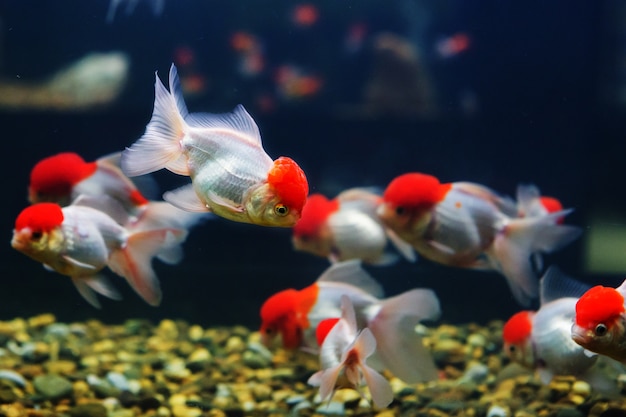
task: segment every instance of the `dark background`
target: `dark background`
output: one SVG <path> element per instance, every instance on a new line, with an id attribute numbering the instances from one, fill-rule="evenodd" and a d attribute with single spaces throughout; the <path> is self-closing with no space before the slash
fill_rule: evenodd
<path id="1" fill-rule="evenodd" d="M 39 1 L 7 0 L 0 2 L 1 36 L 0 75 L 6 80 L 38 80 L 90 51 L 123 50 L 131 57 L 130 81 L 121 98 L 106 109 L 71 113 L 1 110 L 0 125 L 5 150 L 0 170 L 5 195 L 0 225 L 6 244 L 0 247 L 0 320 L 49 312 L 66 322 L 94 317 L 112 323 L 133 317 L 185 319 L 202 325 L 258 324 L 258 310 L 263 300 L 278 290 L 308 286 L 326 269 L 327 261 L 292 251 L 289 230 L 263 228 L 214 219 L 194 229 L 185 245 L 186 259 L 176 267 L 155 263 L 165 297 L 159 308 L 149 307 L 118 278 L 113 283 L 125 294 L 122 302 L 102 300 L 103 310 L 96 310 L 83 301 L 66 277 L 44 271 L 40 265 L 15 251 L 9 245 L 14 219 L 25 206 L 29 170 L 39 159 L 61 151 L 76 151 L 89 161 L 131 145 L 142 133 L 152 111 L 154 70 L 164 77 L 178 45 L 194 49 L 198 70 L 210 79 L 209 90 L 186 101 L 190 111 L 227 111 L 240 102 L 250 110 L 261 130 L 269 156 L 290 155 L 305 169 L 312 191 L 332 196 L 347 187 L 377 185 L 383 187 L 395 176 L 408 171 L 429 172 L 446 181 L 475 181 L 512 196 L 518 183 L 536 183 L 544 194 L 556 196 L 567 206 L 577 209 L 566 221 L 585 227 L 597 212 L 623 213 L 626 206 L 624 194 L 624 104 L 626 37 L 624 7 L 617 2 L 557 1 L 552 2 L 450 1 L 439 2 L 403 1 L 319 1 L 320 20 L 307 30 L 295 27 L 288 17 L 293 1 L 167 1 L 163 15 L 154 16 L 148 1 L 139 1 L 131 15 L 120 9 L 113 23 L 105 22 L 107 1 Z M 437 117 L 343 117 L 336 110 L 339 105 L 359 104 L 374 61 L 367 37 L 360 51 L 348 55 L 339 45 L 347 27 L 354 21 L 366 21 L 370 37 L 386 30 L 407 38 L 419 50 L 437 95 Z M 368 268 L 391 295 L 415 287 L 433 287 L 442 301 L 443 321 L 460 322 L 506 319 L 518 309 L 501 275 L 452 269 L 421 260 L 416 265 L 401 261 L 393 266 Z M 254 93 L 273 90 L 271 73 L 252 78 L 236 73 L 236 56 L 228 45 L 229 35 L 238 30 L 253 31 L 263 39 L 268 67 L 294 62 L 324 75 L 324 87 L 318 95 L 300 101 L 278 101 L 275 111 L 264 113 L 254 107 Z M 620 283 L 621 275 L 595 275 L 584 267 L 584 238 L 548 259 L 570 274 L 589 283 Z M 472 41 L 469 51 L 447 59 L 437 57 L 433 46 L 439 37 L 468 32 Z M 459 104 L 459 95 L 469 89 L 476 95 L 480 111 L 468 116 Z M 162 190 L 172 189 L 180 179 L 167 171 L 156 175 Z"/>

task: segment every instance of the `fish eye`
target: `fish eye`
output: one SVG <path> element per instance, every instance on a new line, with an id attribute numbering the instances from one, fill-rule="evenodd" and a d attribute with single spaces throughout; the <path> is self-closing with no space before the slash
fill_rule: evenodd
<path id="1" fill-rule="evenodd" d="M 273 333 L 273 329 L 271 328 L 266 328 L 265 331 L 265 333 L 269 335 Z"/>
<path id="2" fill-rule="evenodd" d="M 286 216 L 289 212 L 289 208 L 285 205 L 281 203 L 275 205 L 274 210 L 275 214 L 282 217 Z"/>
<path id="3" fill-rule="evenodd" d="M 607 333 L 608 329 L 606 325 L 602 323 L 599 323 L 595 328 L 595 335 L 598 336 L 603 336 Z"/>
<path id="4" fill-rule="evenodd" d="M 42 238 L 43 234 L 41 231 L 33 231 L 30 237 L 32 241 L 38 241 Z"/>
<path id="5" fill-rule="evenodd" d="M 396 214 L 401 216 L 401 215 L 405 214 L 405 208 L 401 206 L 397 206 L 395 210 Z"/>
<path id="6" fill-rule="evenodd" d="M 510 353 L 514 353 L 516 351 L 516 347 L 514 345 L 510 345 L 512 346 L 509 346 L 509 351 Z"/>

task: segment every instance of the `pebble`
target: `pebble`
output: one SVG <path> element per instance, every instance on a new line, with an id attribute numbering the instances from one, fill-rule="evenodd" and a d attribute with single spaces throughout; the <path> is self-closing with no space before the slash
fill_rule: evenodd
<path id="1" fill-rule="evenodd" d="M 35 390 L 47 399 L 56 400 L 61 398 L 70 397 L 73 392 L 73 387 L 71 382 L 67 379 L 61 376 L 53 374 L 48 374 L 35 377 L 33 383 Z"/>

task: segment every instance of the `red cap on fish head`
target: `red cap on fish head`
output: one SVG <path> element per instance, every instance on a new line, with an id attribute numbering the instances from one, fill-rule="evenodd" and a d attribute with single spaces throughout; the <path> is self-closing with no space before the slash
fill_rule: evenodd
<path id="1" fill-rule="evenodd" d="M 15 229 L 19 231 L 26 228 L 42 232 L 49 232 L 62 224 L 64 217 L 61 207 L 57 204 L 53 203 L 38 203 L 24 209 L 18 216 L 15 223 Z"/>
<path id="2" fill-rule="evenodd" d="M 522 311 L 513 315 L 505 324 L 503 328 L 503 339 L 505 343 L 512 344 L 520 344 L 525 342 L 530 337 L 532 329 L 532 317 L 535 313 L 531 311 Z"/>
<path id="3" fill-rule="evenodd" d="M 293 228 L 293 232 L 295 236 L 306 236 L 308 237 L 315 236 L 318 232 L 320 228 L 326 221 L 329 216 L 339 208 L 339 203 L 336 199 L 330 200 L 321 194 L 312 194 L 307 199 L 301 213 L 301 217 Z"/>
<path id="4" fill-rule="evenodd" d="M 408 173 L 399 176 L 392 180 L 386 189 L 383 195 L 383 200 L 396 206 L 415 208 L 428 208 L 441 201 L 451 187 L 451 184 L 441 184 L 439 180 L 435 177 L 430 175 L 419 173 Z"/>
<path id="5" fill-rule="evenodd" d="M 270 185 L 274 188 L 284 204 L 290 208 L 301 212 L 305 204 L 308 193 L 308 183 L 305 174 L 295 161 L 287 157 L 281 157 L 274 161 L 274 165 L 269 172 L 267 180 Z"/>
<path id="6" fill-rule="evenodd" d="M 625 311 L 624 304 L 624 297 L 615 288 L 600 286 L 595 286 L 582 295 L 576 304 L 576 324 L 584 328 L 590 328 L 594 327 L 599 323 L 605 323 L 616 318 Z"/>
<path id="7" fill-rule="evenodd" d="M 277 334 L 281 334 L 283 341 L 283 345 L 287 348 L 297 348 L 301 341 L 298 337 L 299 333 L 296 315 L 298 306 L 297 303 L 298 291 L 294 289 L 289 289 L 278 292 L 267 299 L 263 304 L 260 311 L 262 321 L 260 331 L 262 337 L 265 344 L 268 344 Z"/>
<path id="8" fill-rule="evenodd" d="M 73 186 L 93 174 L 97 168 L 96 162 L 86 162 L 77 153 L 67 152 L 51 156 L 43 159 L 35 165 L 31 171 L 29 189 L 31 193 L 41 193 L 53 196 L 68 196 L 71 192 Z"/>
<path id="9" fill-rule="evenodd" d="M 339 320 L 339 318 L 329 318 L 321 321 L 318 325 L 316 329 L 316 336 L 317 344 L 321 347 L 326 337 Z"/>
<path id="10" fill-rule="evenodd" d="M 547 211 L 548 213 L 552 213 L 563 210 L 563 207 L 561 203 L 558 199 L 551 197 L 545 196 L 541 196 L 540 201 L 542 205 Z"/>

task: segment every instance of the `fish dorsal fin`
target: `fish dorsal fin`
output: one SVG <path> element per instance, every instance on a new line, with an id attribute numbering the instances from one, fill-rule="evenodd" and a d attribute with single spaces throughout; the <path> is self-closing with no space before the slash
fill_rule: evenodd
<path id="1" fill-rule="evenodd" d="M 542 306 L 549 302 L 566 297 L 579 298 L 591 287 L 568 276 L 555 266 L 551 266 L 546 272 L 541 279 L 540 286 L 540 302 Z"/>
<path id="2" fill-rule="evenodd" d="M 353 304 L 349 297 L 345 294 L 341 296 L 341 316 L 346 322 L 348 326 L 353 333 L 357 333 L 357 324 L 356 317 Z"/>
<path id="3" fill-rule="evenodd" d="M 381 298 L 385 295 L 381 285 L 362 268 L 360 260 L 349 260 L 333 264 L 318 278 L 317 282 L 333 282 L 347 284 L 357 287 L 377 298 Z"/>
<path id="4" fill-rule="evenodd" d="M 242 105 L 238 105 L 231 113 L 214 114 L 208 113 L 196 113 L 190 114 L 184 119 L 190 127 L 198 127 L 214 129 L 226 129 L 234 131 L 241 138 L 255 145 L 262 146 L 260 131 L 255 121 L 245 109 Z"/>
<path id="5" fill-rule="evenodd" d="M 114 221 L 120 225 L 126 225 L 130 220 L 127 212 L 119 202 L 113 198 L 106 195 L 90 196 L 84 194 L 79 196 L 72 202 L 72 206 L 77 206 L 88 207 L 102 212 L 111 217 Z"/>
<path id="6" fill-rule="evenodd" d="M 174 66 L 173 62 L 170 68 L 169 77 L 170 93 L 174 98 L 176 105 L 181 117 L 185 119 L 189 114 L 188 110 L 184 101 L 181 84 L 179 79 L 175 65 Z"/>

